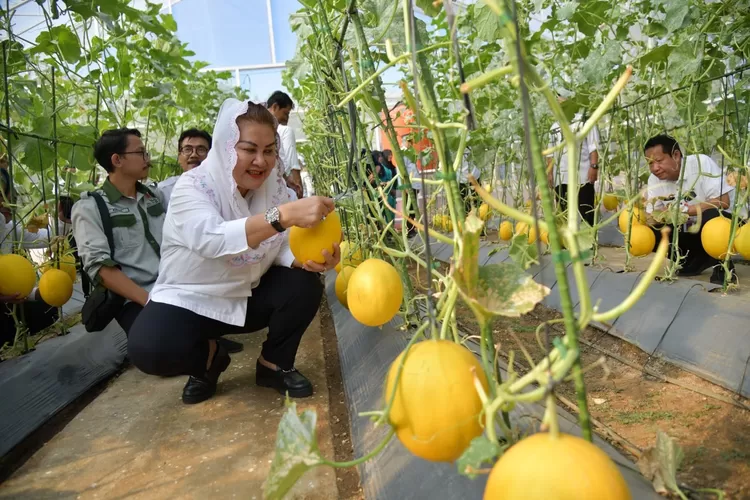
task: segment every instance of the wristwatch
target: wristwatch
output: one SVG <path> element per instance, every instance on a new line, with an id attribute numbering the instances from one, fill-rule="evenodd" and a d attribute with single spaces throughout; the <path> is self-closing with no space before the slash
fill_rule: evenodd
<path id="1" fill-rule="evenodd" d="M 595 169 L 595 170 L 599 168 L 598 164 L 590 164 L 590 168 Z"/>
<path id="2" fill-rule="evenodd" d="M 281 225 L 280 220 L 280 213 L 278 207 L 270 207 L 265 213 L 264 217 L 267 222 L 275 228 L 279 232 L 284 232 L 285 228 Z"/>

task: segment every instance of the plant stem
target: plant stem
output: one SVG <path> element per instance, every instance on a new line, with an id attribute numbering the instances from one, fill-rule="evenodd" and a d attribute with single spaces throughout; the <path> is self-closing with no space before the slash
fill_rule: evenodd
<path id="1" fill-rule="evenodd" d="M 337 462 L 321 459 L 321 464 L 330 466 L 336 468 L 343 468 L 355 466 L 365 462 L 369 460 L 381 452 L 394 436 L 395 430 L 391 428 L 385 438 L 369 453 L 360 458 L 345 462 Z"/>

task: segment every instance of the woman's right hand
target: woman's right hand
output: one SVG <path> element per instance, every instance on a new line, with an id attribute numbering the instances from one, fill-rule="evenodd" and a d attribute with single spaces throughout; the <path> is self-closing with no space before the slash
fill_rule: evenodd
<path id="1" fill-rule="evenodd" d="M 320 196 L 314 196 L 305 198 L 279 206 L 280 218 L 280 222 L 284 228 L 288 228 L 292 226 L 307 228 L 313 227 L 317 224 L 335 208 L 333 199 Z"/>

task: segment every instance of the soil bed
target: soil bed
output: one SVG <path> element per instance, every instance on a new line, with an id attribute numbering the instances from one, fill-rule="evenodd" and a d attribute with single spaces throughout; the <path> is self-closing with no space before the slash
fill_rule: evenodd
<path id="1" fill-rule="evenodd" d="M 324 294 L 319 314 L 321 322 L 321 331 L 326 369 L 326 376 L 329 392 L 329 408 L 330 422 L 335 458 L 337 462 L 351 461 L 355 458 L 353 452 L 353 445 L 351 440 L 350 419 L 341 373 L 336 333 L 327 300 Z M 360 483 L 359 473 L 357 467 L 335 468 L 337 485 L 340 500 L 364 500 L 364 495 Z"/>
<path id="2" fill-rule="evenodd" d="M 651 358 L 637 347 L 594 328 L 587 328 L 580 337 L 595 347 L 581 345 L 583 366 L 587 367 L 604 358 L 604 364 L 596 366 L 585 372 L 588 404 L 591 416 L 616 434 L 618 439 L 604 432 L 598 433 L 636 462 L 638 452 L 654 445 L 658 428 L 675 438 L 684 451 L 685 457 L 678 473 L 678 481 L 693 488 L 716 488 L 724 490 L 728 498 L 750 498 L 750 412 L 738 407 L 674 384 L 665 382 L 629 365 L 645 368 L 686 385 L 720 397 L 735 399 L 737 395 L 657 358 Z M 532 312 L 520 318 L 498 318 L 493 325 L 494 341 L 500 344 L 501 356 L 506 360 L 508 351 L 515 351 L 516 371 L 528 370 L 529 365 L 519 347 L 519 340 L 536 363 L 546 352 L 539 346 L 535 332 L 538 324 L 563 317 L 559 313 L 539 304 Z M 479 329 L 472 312 L 459 300 L 456 313 L 459 328 L 464 334 L 479 335 Z M 571 382 L 559 385 L 558 394 L 572 403 L 576 401 L 575 390 Z M 424 285 L 425 271 L 421 268 L 418 282 L 413 266 L 410 272 L 416 286 Z M 553 335 L 561 335 L 556 324 L 550 331 L 550 343 Z M 627 364 L 601 352 L 598 348 L 624 359 Z M 441 272 L 447 272 L 446 265 L 441 265 Z M 750 401 L 742 398 L 744 405 L 750 405 Z M 576 410 L 563 404 L 570 412 Z M 543 330 L 540 338 L 544 342 Z"/>

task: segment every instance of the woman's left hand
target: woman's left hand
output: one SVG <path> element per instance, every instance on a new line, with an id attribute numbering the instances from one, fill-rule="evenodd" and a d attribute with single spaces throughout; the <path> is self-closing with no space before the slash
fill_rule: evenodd
<path id="1" fill-rule="evenodd" d="M 305 271 L 322 273 L 334 268 L 340 262 L 340 247 L 338 243 L 334 243 L 334 252 L 332 256 L 327 250 L 323 250 L 322 254 L 325 259 L 325 263 L 322 264 L 309 260 L 301 266 Z"/>

